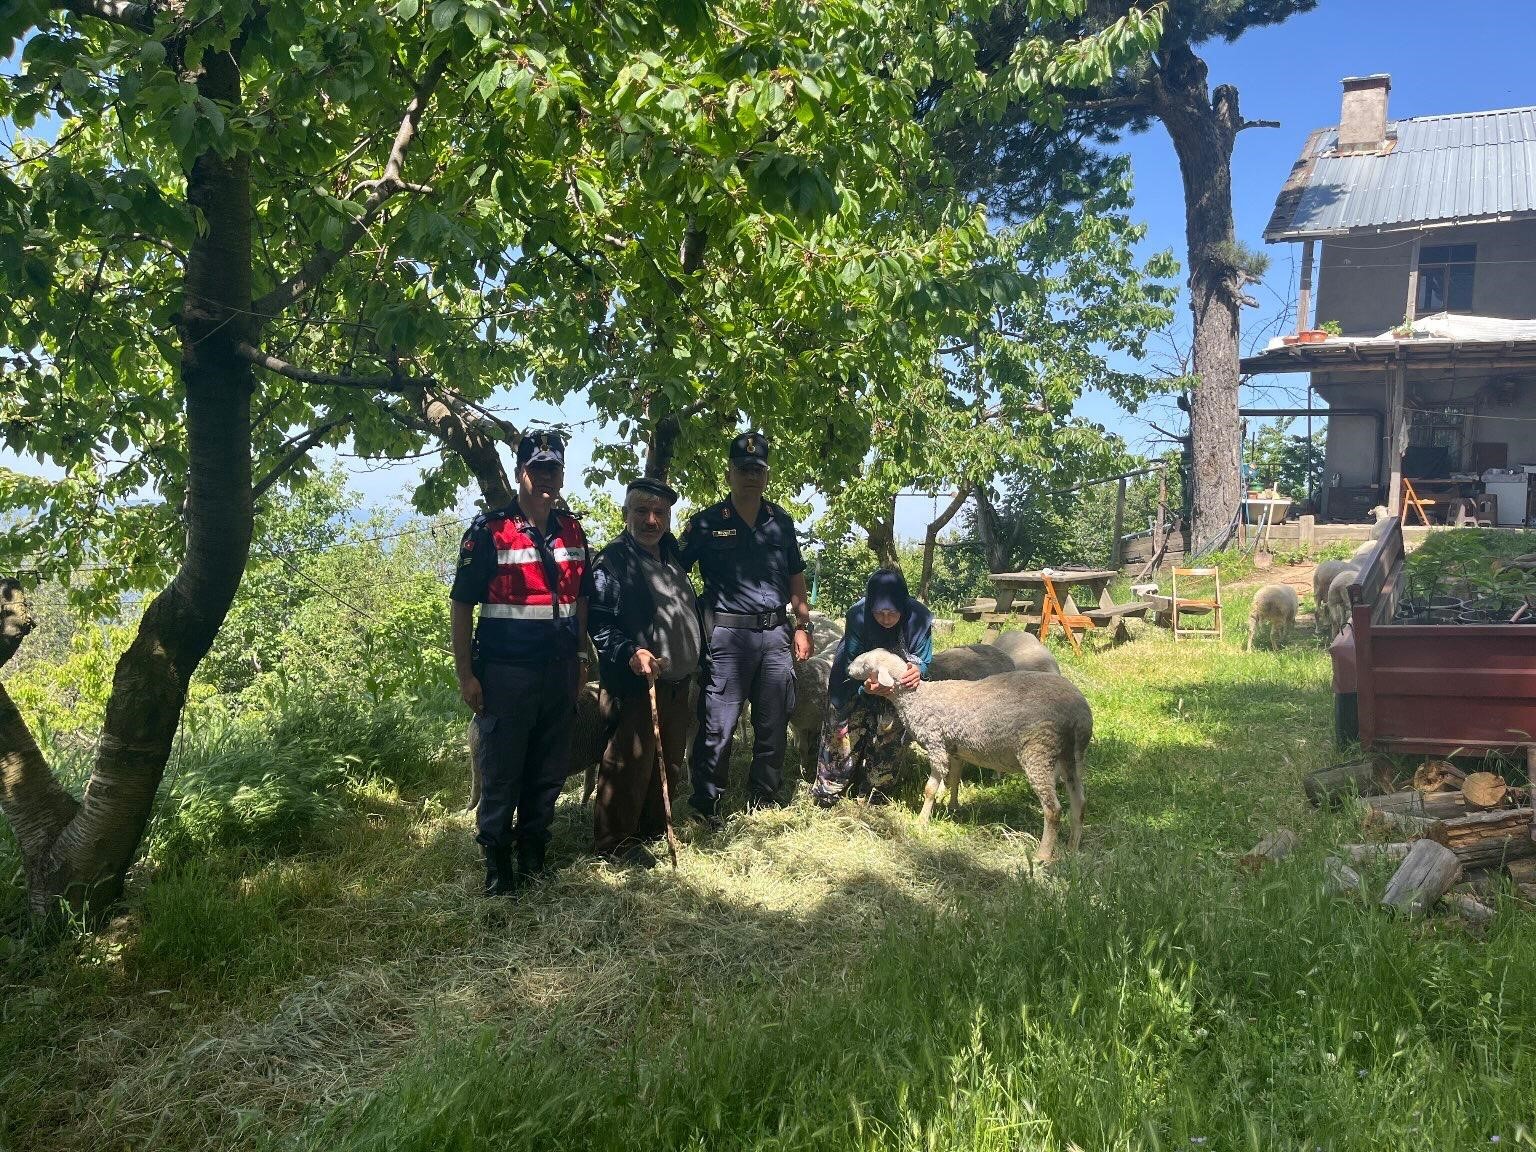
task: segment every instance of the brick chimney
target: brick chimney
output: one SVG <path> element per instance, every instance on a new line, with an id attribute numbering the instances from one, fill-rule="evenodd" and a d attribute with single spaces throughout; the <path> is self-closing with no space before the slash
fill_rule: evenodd
<path id="1" fill-rule="evenodd" d="M 1390 76 L 1386 74 L 1344 78 L 1341 114 L 1338 135 L 1338 151 L 1348 153 L 1380 152 L 1388 145 L 1387 122 L 1388 98 L 1391 86 Z"/>

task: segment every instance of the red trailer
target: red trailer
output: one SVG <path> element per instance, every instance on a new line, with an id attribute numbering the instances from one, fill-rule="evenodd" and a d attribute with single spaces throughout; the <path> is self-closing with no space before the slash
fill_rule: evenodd
<path id="1" fill-rule="evenodd" d="M 1367 750 L 1447 756 L 1457 752 L 1472 755 L 1496 749 L 1516 749 L 1536 743 L 1536 625 L 1433 625 L 1392 623 L 1402 593 L 1404 553 L 1400 522 L 1394 519 L 1362 568 L 1359 582 L 1351 587 L 1352 620 L 1332 646 L 1337 736 L 1342 745 L 1353 737 L 1351 718 L 1356 717 L 1359 743 Z"/>

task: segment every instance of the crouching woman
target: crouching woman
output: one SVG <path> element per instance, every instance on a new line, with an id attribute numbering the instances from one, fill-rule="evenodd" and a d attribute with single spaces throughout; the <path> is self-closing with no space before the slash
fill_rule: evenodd
<path id="1" fill-rule="evenodd" d="M 873 679 L 861 684 L 848 677 L 849 664 L 859 653 L 880 647 L 904 656 L 908 664 L 898 686 L 913 688 L 926 673 L 932 657 L 932 615 L 928 608 L 910 596 L 903 576 L 898 570 L 880 569 L 868 579 L 865 597 L 848 609 L 845 632 L 834 659 L 828 686 L 828 708 L 822 731 L 813 797 L 820 806 L 830 806 L 843 796 L 866 797 L 872 803 L 884 803 L 895 782 L 895 762 L 902 745 L 902 725 L 889 698 L 895 691 Z"/>
<path id="2" fill-rule="evenodd" d="M 670 795 L 679 795 L 682 759 L 691 716 L 690 688 L 700 657 L 702 636 L 696 600 L 670 531 L 671 510 L 678 493 L 658 480 L 643 478 L 629 483 L 624 508 L 625 531 L 599 554 L 589 575 L 589 632 L 599 655 L 600 707 L 608 738 L 599 766 L 594 811 L 594 853 L 610 862 L 646 866 L 656 863 L 645 843 L 664 835 L 665 823 L 655 735 L 658 723 Z"/>

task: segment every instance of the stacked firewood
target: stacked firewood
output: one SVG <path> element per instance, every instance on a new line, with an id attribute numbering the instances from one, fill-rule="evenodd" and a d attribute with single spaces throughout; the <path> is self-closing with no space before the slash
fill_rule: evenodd
<path id="1" fill-rule="evenodd" d="M 1509 877 L 1521 899 L 1536 904 L 1536 788 L 1512 788 L 1502 776 L 1487 771 L 1465 772 L 1447 761 L 1429 760 L 1415 771 L 1411 787 L 1392 791 L 1393 767 L 1384 757 L 1374 757 L 1310 775 L 1305 790 L 1315 804 L 1341 803 L 1347 795 L 1357 798 L 1365 827 L 1388 835 L 1385 841 L 1345 845 L 1340 856 L 1330 857 L 1325 866 L 1327 888 L 1336 894 L 1360 888 L 1358 866 L 1387 858 L 1399 863 L 1379 902 L 1410 914 L 1424 914 L 1441 901 L 1475 924 L 1490 921 L 1496 912 L 1485 900 L 1501 877 Z"/>

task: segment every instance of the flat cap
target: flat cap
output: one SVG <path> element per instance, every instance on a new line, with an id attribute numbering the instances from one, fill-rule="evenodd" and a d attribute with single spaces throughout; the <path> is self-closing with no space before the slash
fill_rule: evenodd
<path id="1" fill-rule="evenodd" d="M 640 492 L 659 497 L 666 500 L 669 505 L 675 505 L 679 498 L 678 492 L 660 480 L 648 477 L 640 477 L 628 483 L 625 493 Z"/>

